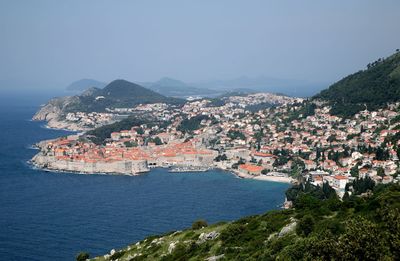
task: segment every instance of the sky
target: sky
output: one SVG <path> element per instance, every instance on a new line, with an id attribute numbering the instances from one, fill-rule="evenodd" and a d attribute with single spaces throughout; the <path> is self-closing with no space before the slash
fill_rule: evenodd
<path id="1" fill-rule="evenodd" d="M 311 82 L 333 83 L 349 74 L 364 68 L 370 62 L 389 55 L 400 47 L 400 30 L 399 26 L 400 0 L 371 1 L 367 0 L 310 1 L 224 0 L 168 0 L 118 1 L 86 0 L 53 1 L 37 0 L 0 0 L 0 88 L 7 89 L 53 90 L 63 88 L 72 82 L 85 77 L 107 82 L 117 79 L 125 79 L 138 82 L 153 81 L 166 76 L 189 82 L 197 82 L 220 79 L 230 79 L 243 76 L 254 77 L 262 76 Z"/>

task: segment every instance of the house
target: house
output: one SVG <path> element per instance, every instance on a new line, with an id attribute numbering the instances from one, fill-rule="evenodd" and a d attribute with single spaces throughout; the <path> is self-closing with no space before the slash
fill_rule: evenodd
<path id="1" fill-rule="evenodd" d="M 382 183 L 385 184 L 387 184 L 393 182 L 393 177 L 391 176 L 384 176 L 382 179 Z"/>
<path id="2" fill-rule="evenodd" d="M 121 134 L 118 132 L 112 132 L 111 134 L 111 138 L 113 141 L 117 141 L 121 138 Z"/>
<path id="3" fill-rule="evenodd" d="M 343 157 L 345 158 L 341 158 L 340 157 L 339 162 L 342 166 L 347 166 L 351 164 L 353 160 L 351 157 Z"/>
<path id="4" fill-rule="evenodd" d="M 255 175 L 260 175 L 262 170 L 265 169 L 261 166 L 260 166 L 249 164 L 242 164 L 238 166 L 239 171 L 240 171 L 246 174 Z"/>
<path id="5" fill-rule="evenodd" d="M 272 154 L 259 152 L 254 152 L 253 156 L 254 158 L 257 162 L 261 161 L 263 165 L 267 166 L 271 166 L 271 168 L 274 162 L 275 162 L 276 156 Z"/>
<path id="6" fill-rule="evenodd" d="M 307 170 L 315 169 L 317 167 L 316 162 L 315 162 L 311 160 L 304 160 L 305 168 Z"/>
<path id="7" fill-rule="evenodd" d="M 332 187 L 339 189 L 345 189 L 346 185 L 348 182 L 348 178 L 349 177 L 340 175 L 336 175 L 334 176 L 333 177 L 333 182 Z"/>

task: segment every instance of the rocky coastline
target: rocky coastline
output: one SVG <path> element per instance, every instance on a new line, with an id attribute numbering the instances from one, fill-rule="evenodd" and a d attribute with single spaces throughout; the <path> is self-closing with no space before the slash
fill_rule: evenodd
<path id="1" fill-rule="evenodd" d="M 57 98 L 53 99 L 48 103 L 40 108 L 35 114 L 32 118 L 33 121 L 46 121 L 46 128 L 56 129 L 60 130 L 77 131 L 85 131 L 90 129 L 82 126 L 82 124 L 69 122 L 63 119 L 63 114 L 62 107 L 60 107 L 61 101 L 67 100 L 68 97 L 63 98 Z"/>

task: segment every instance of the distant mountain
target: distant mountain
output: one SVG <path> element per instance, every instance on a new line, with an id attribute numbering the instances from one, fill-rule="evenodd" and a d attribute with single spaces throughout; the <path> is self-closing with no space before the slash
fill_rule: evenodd
<path id="1" fill-rule="evenodd" d="M 304 81 L 273 78 L 263 77 L 263 76 L 251 78 L 252 77 L 243 76 L 234 79 L 224 80 L 217 80 L 198 82 L 188 83 L 178 80 L 166 77 L 162 78 L 155 82 L 144 82 L 139 84 L 143 86 L 166 96 L 177 97 L 199 96 L 206 97 L 216 97 L 229 92 L 234 92 L 253 93 L 258 92 L 281 93 L 295 97 L 309 97 L 314 95 L 329 84 L 323 83 L 312 83 Z"/>
<path id="2" fill-rule="evenodd" d="M 106 83 L 91 79 L 83 79 L 76 81 L 67 86 L 66 89 L 68 91 L 83 91 L 88 89 L 92 87 L 100 88 L 100 89 L 106 86 L 107 85 Z"/>
<path id="3" fill-rule="evenodd" d="M 331 113 L 342 116 L 347 117 L 351 116 L 363 109 L 374 110 L 392 102 L 400 101 L 400 51 L 386 58 L 381 58 L 367 65 L 367 69 L 359 71 L 344 78 L 331 86 L 327 89 L 322 91 L 313 98 L 318 99 L 322 99 L 328 101 L 332 106 Z"/>
<path id="4" fill-rule="evenodd" d="M 195 87 L 191 85 L 175 79 L 165 77 L 155 82 L 145 83 L 141 83 L 146 87 L 150 89 L 166 96 L 176 97 L 197 96 L 210 96 L 215 95 L 216 91 L 207 88 Z"/>
<path id="5" fill-rule="evenodd" d="M 197 87 L 201 86 L 205 88 L 209 88 L 221 91 L 246 90 L 250 90 L 253 92 L 255 92 L 283 93 L 283 94 L 296 97 L 309 97 L 314 95 L 324 88 L 328 84 L 324 83 L 314 83 L 305 81 L 297 80 L 293 80 L 273 78 L 266 77 L 262 76 L 253 78 L 244 76 L 238 78 L 227 80 L 216 80 L 193 84 L 193 85 Z"/>

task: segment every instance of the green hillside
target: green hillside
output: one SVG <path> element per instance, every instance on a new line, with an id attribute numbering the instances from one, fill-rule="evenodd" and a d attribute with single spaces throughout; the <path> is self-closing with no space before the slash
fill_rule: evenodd
<path id="1" fill-rule="evenodd" d="M 301 187 L 294 187 L 286 193 L 294 199 L 294 208 L 287 210 L 271 211 L 263 215 L 247 217 L 231 223 L 221 223 L 209 226 L 205 226 L 204 222 L 195 222 L 192 228 L 159 236 L 151 236 L 144 240 L 108 255 L 95 258 L 95 260 L 223 260 L 397 260 L 400 255 L 400 186 L 397 184 L 373 186 L 368 180 L 360 180 L 352 186 L 357 188 L 351 197 L 345 196 L 344 200 L 340 201 L 330 187 L 319 188 L 308 185 Z M 88 257 L 82 253 L 79 257 Z"/>
<path id="2" fill-rule="evenodd" d="M 374 110 L 381 107 L 390 102 L 400 101 L 400 51 L 386 58 L 381 58 L 374 62 L 367 65 L 367 69 L 360 71 L 348 76 L 334 84 L 314 97 L 326 100 L 332 105 L 331 114 L 347 117 L 351 116 L 363 109 Z"/>
<path id="3" fill-rule="evenodd" d="M 102 89 L 98 89 L 88 94 L 79 95 L 75 100 L 66 106 L 66 112 L 74 112 L 78 111 L 89 112 L 103 112 L 106 108 L 110 108 L 133 107 L 139 104 L 157 103 L 160 102 L 170 104 L 183 104 L 185 100 L 167 97 L 136 84 L 125 80 L 115 80 Z"/>

